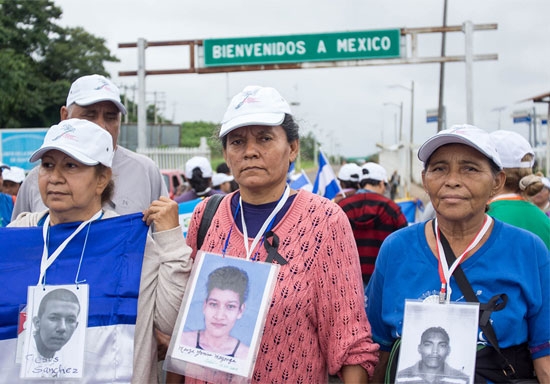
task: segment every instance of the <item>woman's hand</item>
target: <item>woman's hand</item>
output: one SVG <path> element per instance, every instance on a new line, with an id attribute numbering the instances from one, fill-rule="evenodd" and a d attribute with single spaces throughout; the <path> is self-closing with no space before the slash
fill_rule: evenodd
<path id="1" fill-rule="evenodd" d="M 178 204 L 174 201 L 167 197 L 161 196 L 159 199 L 152 202 L 149 208 L 143 211 L 143 219 L 149 227 L 154 222 L 154 232 L 158 232 L 168 230 L 175 228 L 179 225 L 178 208 Z"/>

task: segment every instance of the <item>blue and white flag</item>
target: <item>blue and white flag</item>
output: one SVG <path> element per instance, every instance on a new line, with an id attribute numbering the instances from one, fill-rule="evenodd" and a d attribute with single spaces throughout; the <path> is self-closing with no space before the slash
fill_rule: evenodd
<path id="1" fill-rule="evenodd" d="M 289 168 L 287 172 L 287 183 L 289 183 L 289 185 L 292 181 L 292 176 L 294 175 L 295 169 L 295 162 L 291 162 L 293 163 L 290 163 Z"/>
<path id="2" fill-rule="evenodd" d="M 320 150 L 318 160 L 319 167 L 315 182 L 313 188 L 312 192 L 323 196 L 327 198 L 332 200 L 336 195 L 343 192 L 338 181 L 336 176 L 329 162 L 323 153 Z"/>
<path id="3" fill-rule="evenodd" d="M 290 179 L 290 186 L 291 188 L 296 190 L 301 189 L 305 189 L 311 192 L 313 188 L 313 184 L 312 184 L 304 170 L 302 169 L 301 173 L 297 174 L 293 174 Z"/>
<path id="4" fill-rule="evenodd" d="M 137 312 L 137 304 L 143 258 L 148 228 L 142 220 L 142 213 L 91 222 L 89 233 L 84 229 L 74 237 L 52 265 L 47 269 L 45 280 L 47 285 L 75 284 L 75 279 L 89 285 L 89 301 L 88 324 L 86 330 L 84 381 L 88 383 L 108 382 L 112 383 L 129 382 L 132 374 L 133 358 L 133 343 Z M 37 286 L 43 248 L 42 227 L 25 228 L 0 228 L 0 243 L 2 247 L 0 254 L 0 280 L 3 284 L 0 293 L 0 379 L 2 383 L 18 383 L 20 365 L 15 363 L 20 308 L 27 302 L 27 286 Z M 49 232 L 48 247 L 51 253 L 75 230 L 79 223 L 53 225 Z"/>
<path id="5" fill-rule="evenodd" d="M 183 232 L 184 237 L 186 237 L 188 230 L 189 225 L 194 209 L 204 198 L 198 198 L 192 200 L 180 203 L 178 205 L 179 224 L 181 225 Z"/>

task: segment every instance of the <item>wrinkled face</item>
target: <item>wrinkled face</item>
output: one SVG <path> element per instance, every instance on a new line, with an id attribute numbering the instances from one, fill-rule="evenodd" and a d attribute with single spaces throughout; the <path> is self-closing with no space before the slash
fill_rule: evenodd
<path id="1" fill-rule="evenodd" d="M 110 169 L 99 175 L 95 167 L 82 164 L 59 150 L 50 150 L 43 155 L 38 178 L 40 192 L 44 204 L 49 208 L 52 219 L 52 224 L 58 224 L 53 220 L 57 218 L 59 222 L 84 221 L 93 216 L 101 207 L 101 195 L 110 178 Z"/>
<path id="2" fill-rule="evenodd" d="M 224 151 L 224 156 L 227 163 L 241 189 L 253 190 L 259 188 L 272 188 L 286 183 L 286 178 L 290 162 L 294 161 L 298 153 L 299 145 L 297 139 L 294 143 L 289 143 L 284 129 L 280 126 L 248 126 L 236 129 L 227 134 L 227 145 Z"/>
<path id="3" fill-rule="evenodd" d="M 45 311 L 40 318 L 36 317 L 34 320 L 34 325 L 39 336 L 38 341 L 42 345 L 38 347 L 47 351 L 54 352 L 60 350 L 70 339 L 78 325 L 78 321 L 79 307 L 76 303 L 59 300 L 51 300 L 46 305 Z"/>
<path id="4" fill-rule="evenodd" d="M 121 120 L 121 112 L 115 104 L 109 101 L 104 101 L 86 106 L 82 106 L 74 104 L 65 109 L 62 108 L 61 113 L 61 119 L 76 118 L 87 120 L 95 123 L 109 132 L 113 139 L 113 148 L 116 148 L 116 146 L 120 130 Z"/>
<path id="5" fill-rule="evenodd" d="M 466 220 L 477 215 L 484 215 L 485 208 L 488 201 L 498 190 L 504 182 L 504 173 L 500 171 L 497 175 L 493 174 L 489 161 L 484 155 L 471 147 L 461 144 L 450 144 L 438 148 L 432 155 L 426 168 L 422 174 L 423 185 L 429 196 L 434 208 L 440 217 L 453 221 Z"/>
<path id="6" fill-rule="evenodd" d="M 238 292 L 230 290 L 222 290 L 218 288 L 213 288 L 203 306 L 203 313 L 205 317 L 205 325 L 206 331 L 215 337 L 228 336 L 236 321 L 241 318 L 246 304 L 241 304 Z"/>
<path id="7" fill-rule="evenodd" d="M 418 347 L 418 352 L 421 354 L 422 364 L 429 368 L 437 368 L 442 367 L 450 352 L 450 347 L 445 337 L 439 333 L 435 332 L 427 335 L 427 336 Z"/>

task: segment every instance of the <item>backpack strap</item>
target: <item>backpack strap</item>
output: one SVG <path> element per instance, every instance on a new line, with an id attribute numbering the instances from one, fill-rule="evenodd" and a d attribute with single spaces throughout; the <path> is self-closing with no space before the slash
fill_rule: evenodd
<path id="1" fill-rule="evenodd" d="M 206 202 L 206 206 L 203 214 L 199 228 L 197 239 L 197 251 L 201 248 L 213 218 L 224 196 L 223 194 L 212 194 Z"/>

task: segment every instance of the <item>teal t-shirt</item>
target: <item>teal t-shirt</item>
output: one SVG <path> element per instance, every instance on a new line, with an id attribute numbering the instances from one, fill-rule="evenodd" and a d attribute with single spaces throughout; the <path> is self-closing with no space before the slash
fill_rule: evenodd
<path id="1" fill-rule="evenodd" d="M 489 210 L 487 213 L 491 216 L 502 221 L 529 231 L 540 237 L 550 250 L 550 218 L 544 214 L 542 210 L 535 205 L 525 200 L 508 200 L 504 199 L 494 201 L 489 204 Z"/>

